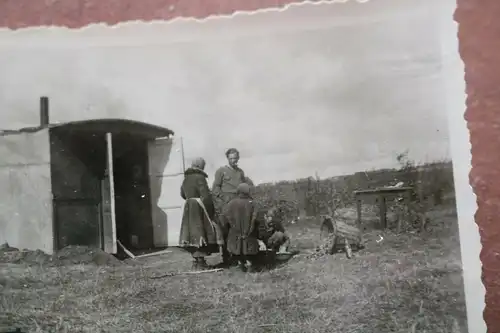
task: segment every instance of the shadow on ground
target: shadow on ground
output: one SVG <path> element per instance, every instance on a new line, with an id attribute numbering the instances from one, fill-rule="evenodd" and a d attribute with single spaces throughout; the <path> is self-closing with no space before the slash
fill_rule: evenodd
<path id="1" fill-rule="evenodd" d="M 293 250 L 285 254 L 276 253 L 271 251 L 261 251 L 254 259 L 254 266 L 255 272 L 261 272 L 270 271 L 276 269 L 285 265 L 295 257 L 301 253 L 299 250 Z M 230 266 L 221 262 L 210 266 L 210 268 L 218 268 L 227 269 L 234 268 L 238 267 L 238 263 L 235 259 Z"/>

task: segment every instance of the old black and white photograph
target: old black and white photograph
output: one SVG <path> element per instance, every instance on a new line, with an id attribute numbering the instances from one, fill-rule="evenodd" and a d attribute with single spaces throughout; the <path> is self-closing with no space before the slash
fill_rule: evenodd
<path id="1" fill-rule="evenodd" d="M 454 0 L 374 0 L 298 4 L 284 9 L 209 19 L 121 23 L 113 26 L 97 24 L 78 29 L 50 27 L 0 31 L 0 331 L 41 332 L 221 332 L 477 333 L 470 319 L 474 302 L 485 294 L 463 276 L 479 276 L 472 265 L 479 237 L 460 213 L 470 209 L 458 198 L 456 171 L 464 169 L 457 163 L 452 137 L 457 125 L 449 115 L 463 113 L 465 100 L 463 68 L 455 68 L 457 28 L 453 20 Z"/>

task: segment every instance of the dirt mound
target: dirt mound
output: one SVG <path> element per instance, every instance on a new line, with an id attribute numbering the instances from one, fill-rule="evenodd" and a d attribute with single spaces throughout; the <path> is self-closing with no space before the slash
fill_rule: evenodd
<path id="1" fill-rule="evenodd" d="M 0 252 L 7 252 L 18 251 L 18 249 L 14 247 L 12 247 L 7 243 L 5 243 L 0 245 Z"/>
<path id="2" fill-rule="evenodd" d="M 110 254 L 96 248 L 92 248 L 84 246 L 69 246 L 64 248 L 52 255 L 47 254 L 40 250 L 30 251 L 32 250 L 21 250 L 11 247 L 7 244 L 0 245 L 0 262 L 3 263 L 24 264 L 31 265 L 45 265 L 62 266 L 80 264 L 94 264 L 100 266 L 111 266 L 123 264 L 122 262 Z"/>
<path id="3" fill-rule="evenodd" d="M 96 248 L 92 248 L 83 246 L 68 246 L 55 253 L 53 256 L 55 262 L 60 265 L 88 264 L 95 264 L 99 266 L 110 266 L 122 264 L 120 263 L 122 262 L 112 255 L 101 250 Z"/>
<path id="4" fill-rule="evenodd" d="M 7 243 L 0 245 L 0 262 L 5 263 L 10 263 L 19 264 L 24 263 L 30 265 L 45 264 L 51 261 L 51 256 L 47 254 L 40 250 L 32 251 L 24 250 L 20 251 L 19 249 L 12 247 Z"/>

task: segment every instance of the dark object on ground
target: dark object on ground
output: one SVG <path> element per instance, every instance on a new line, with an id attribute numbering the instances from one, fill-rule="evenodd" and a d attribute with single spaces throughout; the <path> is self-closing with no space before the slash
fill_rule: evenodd
<path id="1" fill-rule="evenodd" d="M 17 329 L 13 329 L 1 330 L 0 333 L 23 333 L 23 331 L 19 328 L 15 328 Z"/>
<path id="2" fill-rule="evenodd" d="M 0 252 L 6 252 L 19 251 L 19 249 L 14 247 L 12 247 L 7 243 L 5 243 L 0 245 Z"/>
<path id="3" fill-rule="evenodd" d="M 223 270 L 224 269 L 218 268 L 214 268 L 216 269 L 205 269 L 197 271 L 177 272 L 168 273 L 160 276 L 152 276 L 148 278 L 153 279 L 158 279 L 168 277 L 183 275 L 195 275 L 204 273 L 208 273 L 219 272 Z"/>
<path id="4" fill-rule="evenodd" d="M 294 255 L 295 257 L 296 252 L 276 252 L 274 255 L 276 261 L 281 262 L 290 260 Z"/>
<path id="5" fill-rule="evenodd" d="M 270 270 L 285 264 L 296 255 L 300 252 L 298 251 L 294 251 L 286 252 L 286 254 L 273 251 L 260 251 L 255 258 L 255 262 L 254 266 L 257 271 L 262 270 Z"/>

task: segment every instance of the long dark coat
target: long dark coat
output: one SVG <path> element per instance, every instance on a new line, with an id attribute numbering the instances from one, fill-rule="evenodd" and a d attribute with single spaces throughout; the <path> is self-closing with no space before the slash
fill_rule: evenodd
<path id="1" fill-rule="evenodd" d="M 259 253 L 258 232 L 257 208 L 255 204 L 249 197 L 240 196 L 230 201 L 224 208 L 223 214 L 223 220 L 225 225 L 228 230 L 227 245 L 227 251 L 234 255 L 253 255 Z"/>
<path id="2" fill-rule="evenodd" d="M 184 207 L 180 237 L 180 246 L 190 249 L 194 249 L 210 253 L 216 252 L 219 245 L 223 245 L 223 237 L 220 231 L 209 221 L 214 219 L 214 205 L 210 191 L 207 182 L 207 175 L 204 171 L 194 168 L 190 168 L 185 171 L 185 177 L 181 189 L 181 197 L 186 200 Z M 204 205 L 208 214 L 208 218 L 204 210 L 194 198 L 200 198 Z"/>

